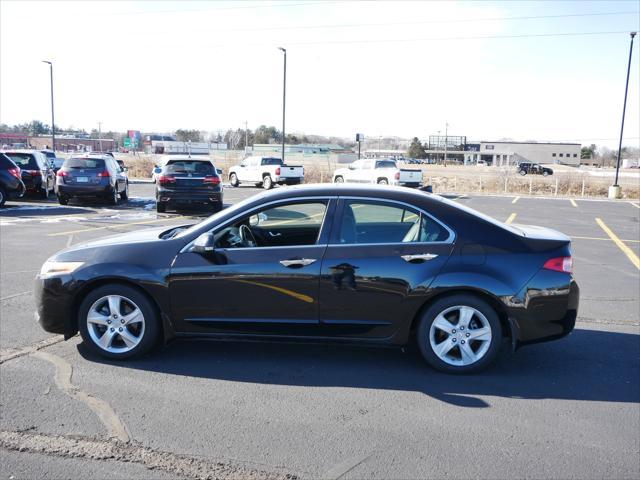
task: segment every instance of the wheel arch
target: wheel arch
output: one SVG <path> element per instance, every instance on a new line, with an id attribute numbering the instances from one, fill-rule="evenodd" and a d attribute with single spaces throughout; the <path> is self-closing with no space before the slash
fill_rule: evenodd
<path id="1" fill-rule="evenodd" d="M 160 319 L 160 337 L 166 343 L 169 339 L 173 337 L 174 331 L 170 318 L 148 289 L 141 284 L 130 279 L 126 279 L 119 277 L 100 277 L 84 283 L 76 293 L 73 298 L 69 313 L 69 318 L 65 327 L 65 339 L 70 338 L 78 332 L 78 315 L 80 306 L 88 294 L 95 289 L 107 285 L 117 284 L 133 288 L 143 295 L 148 299 L 158 315 Z"/>
<path id="2" fill-rule="evenodd" d="M 469 287 L 455 287 L 439 292 L 425 300 L 412 319 L 408 333 L 408 340 L 414 338 L 419 322 L 426 310 L 438 300 L 460 294 L 469 294 L 475 296 L 489 304 L 494 310 L 498 316 L 503 330 L 503 336 L 506 336 L 512 340 L 516 337 L 516 333 L 512 324 L 504 304 L 494 295 L 487 291 L 479 288 Z"/>

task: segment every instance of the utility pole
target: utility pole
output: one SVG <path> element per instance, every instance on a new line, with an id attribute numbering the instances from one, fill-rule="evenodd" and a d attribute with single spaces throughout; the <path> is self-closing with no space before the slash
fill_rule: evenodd
<path id="1" fill-rule="evenodd" d="M 446 167 L 447 161 L 447 153 L 448 135 L 448 123 L 445 123 L 445 141 L 444 160 L 444 164 Z"/>
<path id="2" fill-rule="evenodd" d="M 245 154 L 247 153 L 248 149 L 248 121 L 245 121 Z"/>
<path id="3" fill-rule="evenodd" d="M 52 138 L 52 149 L 55 153 L 56 148 L 55 145 L 55 130 L 54 107 L 54 100 L 53 83 L 52 62 L 48 61 L 41 61 L 44 63 L 48 64 L 50 68 L 50 85 L 51 107 L 51 112 L 52 122 L 51 126 Z"/>
<path id="4" fill-rule="evenodd" d="M 101 133 L 101 126 L 102 122 L 98 122 L 98 139 L 100 152 L 104 151 L 103 150 L 102 148 Z"/>
<path id="5" fill-rule="evenodd" d="M 637 32 L 630 32 L 630 43 L 628 65 L 626 80 L 621 126 L 619 142 L 619 146 L 617 154 L 616 172 L 614 185 L 610 189 L 609 194 L 609 198 L 621 198 L 621 190 L 618 184 L 619 171 L 621 158 L 621 151 L 625 118 L 629 79 L 632 56 L 634 38 Z"/>
<path id="6" fill-rule="evenodd" d="M 285 125 L 286 103 L 286 71 L 287 57 L 287 53 L 286 49 L 282 47 L 277 47 L 282 51 L 284 55 L 284 61 L 283 84 L 283 103 L 282 126 L 282 162 L 284 165 L 285 159 Z"/>

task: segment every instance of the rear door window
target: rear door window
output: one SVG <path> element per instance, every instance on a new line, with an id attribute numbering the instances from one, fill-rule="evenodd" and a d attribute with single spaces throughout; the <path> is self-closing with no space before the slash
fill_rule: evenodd
<path id="1" fill-rule="evenodd" d="M 201 177 L 215 175 L 216 173 L 214 167 L 210 162 L 181 160 L 181 161 L 170 161 L 165 168 L 167 174 L 178 175 Z"/>
<path id="2" fill-rule="evenodd" d="M 26 153 L 7 153 L 6 155 L 19 167 L 23 170 L 39 170 L 40 168 L 34 156 L 30 154 Z"/>
<path id="3" fill-rule="evenodd" d="M 434 242 L 446 241 L 449 237 L 449 232 L 435 220 L 415 209 L 394 203 L 373 201 L 346 200 L 343 208 L 338 239 L 340 244 L 368 244 Z"/>

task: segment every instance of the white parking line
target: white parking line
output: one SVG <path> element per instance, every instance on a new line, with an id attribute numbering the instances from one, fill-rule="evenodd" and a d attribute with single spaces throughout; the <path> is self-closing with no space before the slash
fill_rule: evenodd
<path id="1" fill-rule="evenodd" d="M 577 208 L 578 206 L 576 202 L 572 199 L 569 199 L 569 200 L 572 205 L 572 206 Z"/>
<path id="2" fill-rule="evenodd" d="M 640 204 L 633 202 L 628 202 L 635 207 L 640 209 Z"/>
<path id="3" fill-rule="evenodd" d="M 512 204 L 515 204 L 520 198 L 521 197 L 517 196 L 513 199 Z"/>

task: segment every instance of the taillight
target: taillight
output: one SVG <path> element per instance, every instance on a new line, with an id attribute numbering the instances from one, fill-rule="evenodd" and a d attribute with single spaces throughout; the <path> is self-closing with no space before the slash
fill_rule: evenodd
<path id="1" fill-rule="evenodd" d="M 280 167 L 277 167 L 275 170 L 275 175 L 278 176 L 281 174 L 281 170 Z"/>
<path id="2" fill-rule="evenodd" d="M 560 257 L 552 258 L 546 261 L 543 267 L 545 269 L 565 273 L 572 273 L 572 268 L 573 264 L 572 257 Z"/>
<path id="3" fill-rule="evenodd" d="M 65 177 L 69 176 L 69 173 L 65 171 L 61 170 L 57 170 L 59 171 L 56 174 L 56 176 L 61 177 Z"/>
<path id="4" fill-rule="evenodd" d="M 17 166 L 16 168 L 12 168 L 8 169 L 9 174 L 19 179 L 21 178 L 21 172 L 19 168 Z"/>
<path id="5" fill-rule="evenodd" d="M 220 177 L 211 175 L 207 176 L 205 176 L 202 183 L 214 185 L 219 185 L 220 183 Z"/>
<path id="6" fill-rule="evenodd" d="M 399 180 L 400 178 L 400 172 L 396 172 L 395 175 L 395 180 Z"/>
<path id="7" fill-rule="evenodd" d="M 111 176 L 108 170 L 105 170 L 97 174 L 98 177 L 107 178 Z"/>
<path id="8" fill-rule="evenodd" d="M 172 176 L 164 175 L 160 175 L 158 178 L 158 182 L 160 185 L 164 185 L 177 182 L 176 181 L 176 179 Z"/>
<path id="9" fill-rule="evenodd" d="M 31 174 L 34 177 L 40 177 L 42 174 L 40 170 L 27 170 L 27 172 Z"/>

